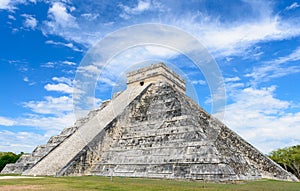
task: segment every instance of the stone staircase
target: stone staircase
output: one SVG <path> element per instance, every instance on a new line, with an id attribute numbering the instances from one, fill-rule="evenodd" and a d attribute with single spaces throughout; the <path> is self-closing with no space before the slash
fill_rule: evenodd
<path id="1" fill-rule="evenodd" d="M 20 158 L 16 163 L 8 164 L 5 167 L 1 172 L 1 174 L 20 174 L 24 172 L 26 173 L 27 170 L 31 168 L 37 163 L 50 153 L 51 151 L 57 147 L 76 131 L 78 128 L 84 124 L 89 121 L 89 119 L 93 117 L 100 111 L 105 107 L 106 107 L 110 100 L 109 100 L 102 102 L 102 103 L 99 108 L 96 109 L 89 112 L 89 114 L 85 117 L 80 119 L 75 122 L 74 126 L 68 127 L 63 129 L 59 135 L 54 136 L 50 137 L 50 138 L 47 143 L 42 145 L 38 145 L 33 151 L 31 154 L 23 154 Z"/>
<path id="2" fill-rule="evenodd" d="M 31 168 L 37 163 L 50 153 L 53 149 L 59 146 L 60 144 L 77 130 L 78 126 L 71 126 L 73 127 L 68 127 L 63 130 L 59 135 L 53 136 L 50 138 L 46 144 L 37 146 L 33 151 L 31 154 L 25 154 L 20 157 L 16 163 L 11 164 L 7 164 L 3 170 L 2 169 L 1 174 L 20 174 L 26 171 Z"/>
<path id="3" fill-rule="evenodd" d="M 59 147 L 56 147 L 49 152 L 43 159 L 38 162 L 30 169 L 22 174 L 27 175 L 60 175 L 56 173 L 61 171 L 78 153 L 80 153 L 85 146 L 110 123 L 124 110 L 126 106 L 130 103 L 146 89 L 150 84 L 144 86 L 128 88 L 118 96 L 113 99 L 108 103 L 106 107 L 95 113 L 95 115 L 91 117 L 86 121 L 70 136 L 62 142 Z"/>

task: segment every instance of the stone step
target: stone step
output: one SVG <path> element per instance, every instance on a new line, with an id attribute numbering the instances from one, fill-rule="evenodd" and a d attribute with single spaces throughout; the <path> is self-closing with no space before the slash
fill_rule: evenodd
<path id="1" fill-rule="evenodd" d="M 126 146 L 125 148 L 128 148 L 128 150 L 142 150 L 142 151 L 146 150 L 159 149 L 157 148 L 162 149 L 166 148 L 167 149 L 171 149 L 191 147 L 201 147 L 206 146 L 211 144 L 212 143 L 208 140 L 200 140 L 187 142 L 183 140 L 181 141 L 183 142 L 175 141 L 167 141 L 162 144 L 164 145 L 157 144 L 153 144 L 153 146 L 149 147 L 139 147 L 133 146 L 133 145 L 128 147 Z M 120 143 L 109 150 L 112 150 L 110 151 L 120 152 L 124 151 L 124 144 L 125 143 L 121 144 Z"/>

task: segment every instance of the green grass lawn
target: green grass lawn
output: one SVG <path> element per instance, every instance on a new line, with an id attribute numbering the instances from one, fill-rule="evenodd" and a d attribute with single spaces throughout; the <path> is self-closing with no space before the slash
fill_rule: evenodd
<path id="1" fill-rule="evenodd" d="M 95 190 L 108 191 L 143 191 L 147 190 L 152 191 L 170 191 L 181 190 L 186 191 L 190 190 L 225 191 L 287 191 L 300 191 L 300 182 L 289 182 L 269 180 L 262 180 L 245 182 L 241 182 L 237 184 L 226 184 L 206 183 L 204 188 L 203 182 L 199 181 L 194 182 L 184 181 L 136 178 L 131 178 L 113 177 L 112 182 L 109 177 L 89 176 L 85 176 L 83 177 L 45 177 L 30 179 L 0 179 L 0 191 L 13 190 L 36 190 L 59 191 L 91 191 Z"/>

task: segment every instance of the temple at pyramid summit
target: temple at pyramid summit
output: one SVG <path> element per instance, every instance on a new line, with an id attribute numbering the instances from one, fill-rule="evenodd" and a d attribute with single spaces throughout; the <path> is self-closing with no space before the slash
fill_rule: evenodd
<path id="1" fill-rule="evenodd" d="M 157 63 L 127 74 L 127 89 L 117 94 L 110 100 L 102 103 L 100 107 L 90 112 L 88 116 L 75 122 L 74 126 L 65 128 L 59 135 L 51 137 L 46 144 L 37 146 L 31 154 L 24 155 L 14 164 L 8 164 L 1 173 L 21 173 L 25 175 L 60 176 L 94 175 L 178 179 L 188 179 L 217 181 L 240 180 L 252 180 L 264 178 L 293 181 L 297 181 L 296 177 L 282 168 L 218 120 L 205 111 L 195 102 L 185 94 L 186 88 L 185 80 L 162 63 Z"/>

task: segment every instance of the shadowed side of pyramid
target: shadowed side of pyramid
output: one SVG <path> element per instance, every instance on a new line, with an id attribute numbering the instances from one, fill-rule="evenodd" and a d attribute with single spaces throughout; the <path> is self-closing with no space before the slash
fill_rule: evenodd
<path id="1" fill-rule="evenodd" d="M 264 178 L 297 181 L 295 176 L 286 171 L 239 136 L 219 121 L 206 112 L 190 98 L 185 95 L 185 81 L 163 64 L 160 63 L 129 73 L 127 77 L 127 89 L 97 110 L 79 124 L 77 128 L 70 133 L 54 147 L 47 150 L 39 160 L 31 165 L 23 174 L 32 175 L 91 175 L 114 176 L 145 177 L 179 179 L 202 179 L 215 181 L 238 180 L 250 180 Z"/>

